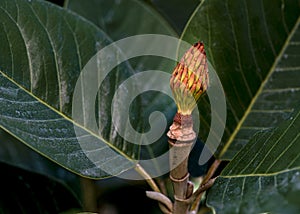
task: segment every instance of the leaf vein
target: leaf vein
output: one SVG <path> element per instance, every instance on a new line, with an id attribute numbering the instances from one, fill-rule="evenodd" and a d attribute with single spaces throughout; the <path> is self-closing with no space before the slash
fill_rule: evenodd
<path id="1" fill-rule="evenodd" d="M 27 42 L 25 41 L 27 41 L 24 36 L 25 35 L 21 28 L 20 27 L 18 23 L 19 22 L 16 22 L 10 14 L 5 9 L 0 6 L 0 8 L 7 16 L 15 25 L 20 33 L 22 39 L 24 43 L 25 49 L 26 47 L 26 52 L 28 63 L 29 70 L 30 76 L 30 82 L 32 83 L 33 82 L 33 78 L 32 74 L 33 70 L 32 65 L 32 60 L 28 50 Z M 31 92 L 32 90 L 32 84 L 31 84 L 30 89 Z M 16 5 L 18 9 L 18 5 L 16 3 Z"/>
<path id="2" fill-rule="evenodd" d="M 54 43 L 51 36 L 50 35 L 47 28 L 46 27 L 42 22 L 40 18 L 36 13 L 34 9 L 33 9 L 31 5 L 30 4 L 30 8 L 36 19 L 40 24 L 42 28 L 46 34 L 50 43 L 55 63 L 55 67 L 57 75 L 58 86 L 59 90 L 59 110 L 62 111 L 62 95 L 62 89 L 61 85 L 60 74 L 58 64 L 58 57 L 56 52 Z"/>
<path id="3" fill-rule="evenodd" d="M 270 35 L 269 29 L 267 24 L 265 15 L 265 11 L 263 3 L 263 1 L 259 1 L 261 4 L 262 14 L 263 22 L 262 22 L 264 25 L 266 32 L 266 37 L 267 35 L 268 42 L 272 50 L 274 56 L 276 56 L 276 52 L 272 41 Z"/>

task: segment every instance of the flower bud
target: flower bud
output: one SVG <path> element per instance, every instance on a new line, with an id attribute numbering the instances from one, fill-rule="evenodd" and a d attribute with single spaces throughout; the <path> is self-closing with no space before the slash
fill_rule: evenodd
<path id="1" fill-rule="evenodd" d="M 176 104 L 178 108 L 178 113 L 183 115 L 187 115 L 191 114 L 196 105 L 197 102 L 202 94 L 206 91 L 209 84 L 207 61 L 203 43 L 199 42 L 191 47 L 184 55 L 173 71 L 170 81 L 170 85 Z"/>

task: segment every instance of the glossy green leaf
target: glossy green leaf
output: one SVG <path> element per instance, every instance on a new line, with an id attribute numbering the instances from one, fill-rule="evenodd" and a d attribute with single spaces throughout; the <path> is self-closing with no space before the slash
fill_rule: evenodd
<path id="1" fill-rule="evenodd" d="M 69 0 L 65 2 L 65 7 L 73 11 L 87 19 L 102 29 L 115 41 L 132 36 L 143 34 L 161 34 L 176 37 L 177 39 L 178 36 L 171 26 L 166 21 L 162 16 L 151 7 L 142 1 L 136 0 L 104 1 L 96 0 L 88 1 L 83 4 L 81 0 Z M 165 116 L 170 125 L 176 110 L 175 104 L 172 99 L 160 92 L 148 90 L 148 92 L 142 93 L 138 96 L 141 102 L 137 112 L 133 113 L 136 118 L 134 122 L 139 124 L 136 128 L 143 132 L 147 132 L 150 128 L 148 120 L 151 113 L 155 111 L 162 112 Z M 175 66 L 175 62 L 159 56 L 148 56 L 139 56 L 129 60 L 130 64 L 136 72 L 140 72 L 150 70 L 156 70 L 171 73 Z M 148 159 L 163 153 L 168 149 L 167 139 L 164 135 L 160 140 L 148 146 L 142 146 L 140 159 Z M 146 82 L 137 83 L 135 84 L 147 85 L 156 85 L 150 81 L 156 82 L 160 81 L 154 78 Z M 149 43 L 144 43 L 142 48 L 146 50 L 151 50 L 153 45 L 150 41 Z M 165 87 L 169 88 L 169 82 L 161 83 Z M 165 131 L 167 131 L 167 126 Z"/>
<path id="2" fill-rule="evenodd" d="M 217 155 L 224 159 L 230 160 L 249 140 L 254 133 L 276 126 L 282 121 L 288 117 L 300 100 L 299 80 L 300 76 L 299 63 L 299 16 L 300 12 L 299 1 L 284 1 L 276 0 L 232 1 L 204 0 L 199 6 L 191 18 L 182 36 L 183 40 L 194 42 L 201 40 L 205 43 L 208 58 L 217 72 L 225 91 L 227 103 L 227 114 L 226 129 Z M 205 98 L 201 104 L 202 112 L 201 122 L 204 140 L 209 129 L 210 113 L 209 101 Z"/>
<path id="3" fill-rule="evenodd" d="M 298 108 L 291 117 L 277 128 L 260 132 L 253 137 L 250 141 L 225 168 L 208 194 L 208 204 L 214 208 L 217 213 L 277 213 L 284 213 L 295 214 L 300 212 L 300 152 L 300 135 L 299 131 L 300 123 L 300 112 Z"/>
<path id="4" fill-rule="evenodd" d="M 131 159 L 138 155 L 139 145 L 124 146 L 124 141 L 119 136 L 114 134 L 114 128 L 111 124 L 110 110 L 114 89 L 117 85 L 132 74 L 132 70 L 128 64 L 124 63 L 108 75 L 100 93 L 105 93 L 106 100 L 102 100 L 101 104 L 103 109 L 99 122 L 107 124 L 101 133 L 106 139 L 100 137 L 70 119 L 72 111 L 71 104 L 74 87 L 82 68 L 93 55 L 100 49 L 110 43 L 110 39 L 99 29 L 89 22 L 74 14 L 46 2 L 17 0 L 13 1 L 8 0 L 0 2 L 0 17 L 1 21 L 0 30 L 0 52 L 5 54 L 0 54 L 0 127 L 33 149 L 66 168 L 84 176 L 99 178 L 110 176 L 104 169 L 110 169 L 111 174 L 118 174 L 135 165 Z M 90 146 L 98 146 L 99 165 L 97 166 L 87 158 L 78 142 L 73 126 L 82 129 L 83 133 L 90 136 Z M 116 56 L 107 56 L 107 60 Z"/>
<path id="5" fill-rule="evenodd" d="M 142 1 L 136 0 L 103 1 L 99 0 L 94 0 L 88 1 L 83 4 L 81 0 L 69 0 L 65 2 L 65 7 L 84 17 L 105 31 L 114 41 L 136 35 L 143 34 L 160 34 L 178 37 L 177 33 L 173 29 L 159 13 Z M 140 56 L 129 60 L 130 63 L 136 71 L 155 70 L 159 70 L 171 73 L 175 66 L 174 62 L 161 57 L 151 56 Z M 144 49 L 151 49 L 152 43 L 144 44 Z M 145 95 L 141 97 L 147 97 L 143 100 L 149 100 L 153 95 L 153 94 L 149 96 Z M 164 100 L 162 97 L 158 99 Z M 169 103 L 164 104 L 169 106 Z"/>
<path id="6" fill-rule="evenodd" d="M 123 38 L 140 34 L 151 34 L 158 33 L 168 35 L 172 35 L 176 36 L 175 32 L 172 28 L 161 16 L 161 15 L 154 10 L 142 1 L 138 0 L 128 0 L 110 1 L 92 0 L 88 1 L 83 4 L 81 0 L 66 0 L 65 3 L 65 7 L 75 12 L 89 20 L 98 26 L 102 29 L 115 41 Z"/>

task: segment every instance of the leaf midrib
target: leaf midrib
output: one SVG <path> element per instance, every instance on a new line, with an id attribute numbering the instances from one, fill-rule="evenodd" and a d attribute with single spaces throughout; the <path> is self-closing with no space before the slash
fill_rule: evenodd
<path id="1" fill-rule="evenodd" d="M 261 173 L 241 174 L 225 175 L 220 175 L 220 177 L 225 178 L 233 178 L 250 177 L 263 177 L 274 176 L 288 172 L 290 172 L 300 170 L 300 165 L 299 167 L 295 167 L 290 169 L 281 170 L 276 172 L 268 173 Z"/>
<path id="2" fill-rule="evenodd" d="M 292 37 L 296 31 L 298 27 L 300 21 L 300 17 L 299 16 L 293 28 L 287 38 L 274 62 L 269 71 L 266 77 L 263 81 L 255 95 L 251 101 L 248 107 L 243 116 L 236 127 L 234 131 L 225 145 L 222 149 L 219 156 L 222 157 L 226 152 L 229 147 L 234 140 L 238 132 L 241 128 L 246 119 L 250 113 L 256 101 L 263 90 L 268 81 L 274 72 L 277 65 L 284 53 L 289 44 Z"/>
<path id="3" fill-rule="evenodd" d="M 53 111 L 57 114 L 61 116 L 61 117 L 82 129 L 93 136 L 102 141 L 108 146 L 113 149 L 120 154 L 130 161 L 134 163 L 135 161 L 118 148 L 116 147 L 112 144 L 107 141 L 103 138 L 98 135 L 97 135 L 89 130 L 85 127 L 80 124 L 79 124 L 61 112 L 51 106 L 39 98 L 34 95 L 34 94 L 30 92 L 22 86 L 20 85 L 8 76 L 1 70 L 0 69 L 0 74 L 2 75 L 9 81 L 15 85 L 20 89 L 36 100 L 43 105 Z M 10 133 L 12 136 L 17 137 L 12 133 Z M 23 143 L 25 143 L 24 140 L 20 139 Z M 0 124 L 0 126 L 2 129 L 3 127 Z"/>

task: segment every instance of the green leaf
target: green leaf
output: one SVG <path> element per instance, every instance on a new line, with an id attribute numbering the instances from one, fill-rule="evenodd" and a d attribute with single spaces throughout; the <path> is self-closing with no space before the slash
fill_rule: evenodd
<path id="1" fill-rule="evenodd" d="M 209 61 L 211 62 L 217 72 L 225 91 L 227 103 L 227 115 L 226 128 L 217 155 L 223 159 L 230 160 L 249 140 L 256 132 L 277 126 L 282 121 L 288 117 L 300 100 L 299 80 L 300 76 L 299 67 L 299 19 L 299 1 L 286 1 L 276 0 L 232 1 L 204 0 L 198 7 L 189 21 L 182 36 L 183 40 L 190 42 L 204 41 Z M 206 98 L 201 106 L 202 110 L 201 121 L 204 140 L 209 128 L 210 114 L 209 102 Z"/>
<path id="2" fill-rule="evenodd" d="M 168 35 L 172 35 L 176 36 L 175 32 L 170 25 L 161 17 L 162 16 L 146 4 L 141 1 L 137 0 L 130 0 L 108 1 L 93 0 L 85 2 L 84 4 L 79 0 L 67 0 L 64 6 L 69 9 L 75 12 L 89 20 L 98 26 L 102 29 L 115 41 L 123 38 L 140 34 L 151 34 L 156 33 Z"/>
<path id="3" fill-rule="evenodd" d="M 106 140 L 70 119 L 72 111 L 71 103 L 74 87 L 79 76 L 81 69 L 96 52 L 111 42 L 109 38 L 98 28 L 89 22 L 74 14 L 49 3 L 39 1 L 5 0 L 0 2 L 0 17 L 1 21 L 0 30 L 0 52 L 5 54 L 0 54 L 0 128 L 2 128 L 33 149 L 66 168 L 83 176 L 98 178 L 110 176 L 104 169 L 110 169 L 111 174 L 118 174 L 134 166 L 132 159 L 138 155 L 138 145 L 129 145 L 125 147 L 122 138 L 114 133 L 114 128 L 111 124 L 110 111 L 112 96 L 115 88 L 121 82 L 132 74 L 132 70 L 128 64 L 124 63 L 108 75 L 100 93 L 106 93 L 106 99 L 101 102 L 103 109 L 99 122 L 106 124 L 102 134 Z M 98 166 L 89 160 L 79 144 L 73 128 L 81 129 L 84 135 L 90 136 L 90 142 L 87 146 L 98 148 L 96 154 L 99 158 Z M 106 56 L 108 61 L 114 56 Z"/>
<path id="4" fill-rule="evenodd" d="M 298 108 L 291 117 L 277 128 L 260 132 L 253 137 L 250 141 L 225 168 L 208 194 L 208 204 L 214 208 L 217 213 L 286 213 L 295 214 L 300 212 L 300 153 L 300 135 L 299 131 L 300 123 L 300 112 Z"/>
<path id="5" fill-rule="evenodd" d="M 115 41 L 128 37 L 143 34 L 160 34 L 172 36 L 177 38 L 178 36 L 171 26 L 166 21 L 161 15 L 148 5 L 141 1 L 133 0 L 105 1 L 94 0 L 92 1 L 88 1 L 83 4 L 81 0 L 69 0 L 65 2 L 65 7 L 84 17 L 102 29 Z M 147 132 L 150 128 L 148 120 L 151 113 L 155 111 L 162 112 L 165 116 L 169 124 L 176 112 L 176 106 L 172 99 L 171 99 L 162 93 L 150 90 L 139 95 L 140 103 L 138 109 L 134 114 L 135 121 L 138 125 L 134 127 L 141 132 Z M 151 70 L 156 70 L 171 73 L 175 66 L 175 62 L 165 58 L 157 56 L 148 56 L 139 56 L 129 60 L 130 64 L 136 72 Z M 164 135 L 162 138 L 150 145 L 141 147 L 140 159 L 149 159 L 157 156 L 163 153 L 168 149 L 167 139 Z M 136 85 L 156 85 L 152 82 L 157 82 L 157 79 L 153 78 L 147 82 L 136 83 Z M 151 50 L 153 45 L 150 41 L 149 43 L 144 43 L 142 48 L 146 50 Z M 160 83 L 169 89 L 169 83 L 162 83 Z"/>
<path id="6" fill-rule="evenodd" d="M 178 37 L 177 33 L 173 29 L 159 13 L 146 4 L 141 1 L 137 0 L 102 1 L 98 0 L 87 1 L 84 5 L 81 0 L 69 0 L 65 2 L 65 7 L 75 12 L 84 17 L 102 29 L 115 41 L 128 37 L 143 34 L 160 34 Z M 151 56 L 140 56 L 129 60 L 130 63 L 136 71 L 155 70 L 159 70 L 171 73 L 175 66 L 174 62 L 161 57 Z M 147 44 L 144 44 L 144 49 L 151 49 L 152 45 L 151 43 Z M 150 96 L 144 95 L 146 102 L 154 95 L 152 93 Z M 157 99 L 165 100 L 163 98 L 159 97 Z M 157 93 L 154 97 L 158 96 Z M 168 105 L 169 103 L 164 104 Z"/>

